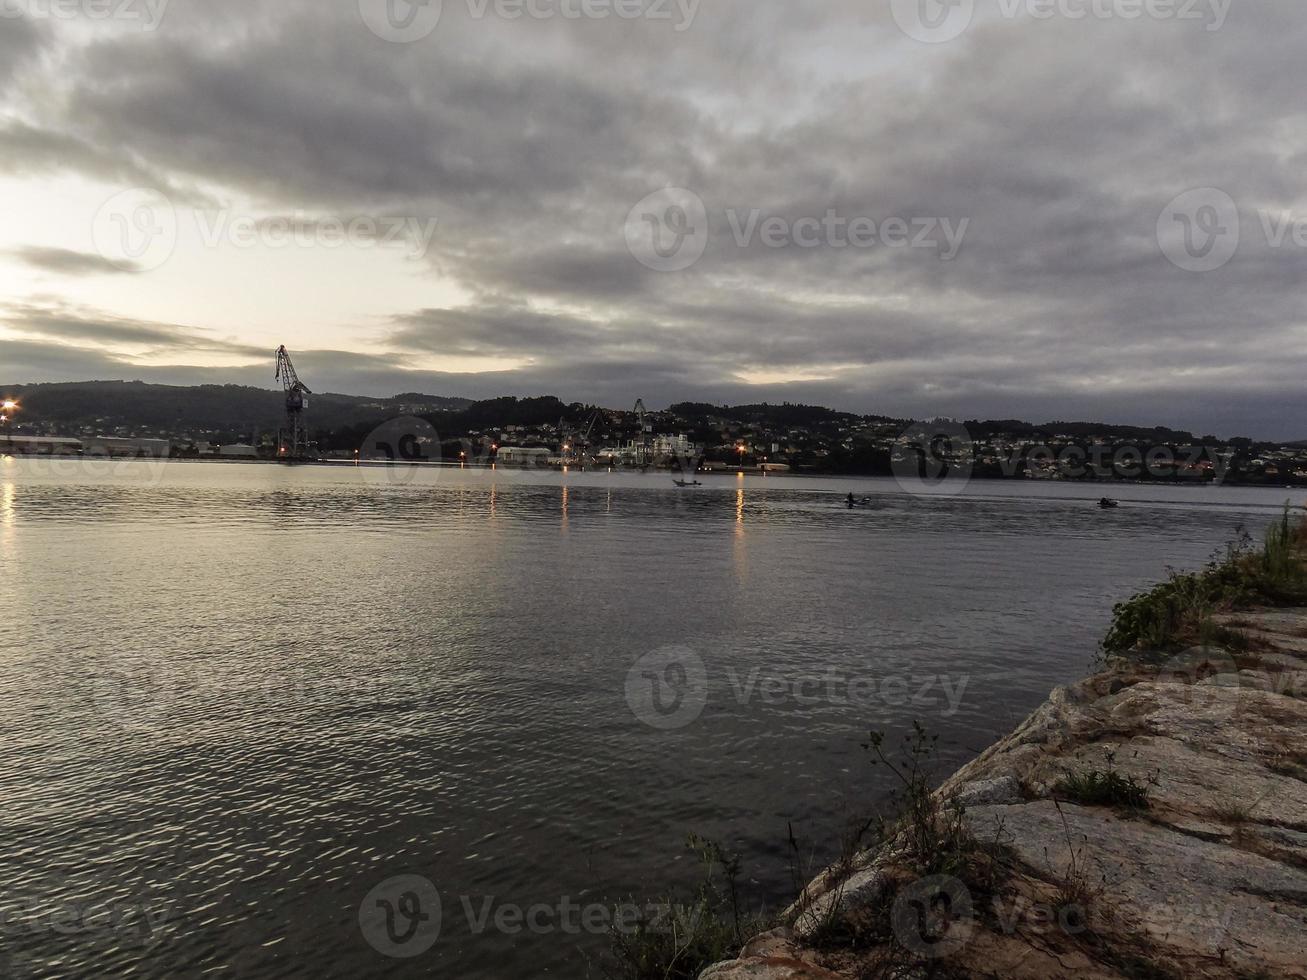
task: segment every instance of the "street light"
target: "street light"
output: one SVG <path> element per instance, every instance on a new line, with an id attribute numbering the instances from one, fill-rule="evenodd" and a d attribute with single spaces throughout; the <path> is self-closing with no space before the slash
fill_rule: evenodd
<path id="1" fill-rule="evenodd" d="M 4 412 L 0 416 L 0 424 L 3 424 L 6 436 L 6 445 L 12 454 L 13 448 L 12 417 L 21 407 L 15 399 L 6 398 L 0 404 L 0 411 Z"/>

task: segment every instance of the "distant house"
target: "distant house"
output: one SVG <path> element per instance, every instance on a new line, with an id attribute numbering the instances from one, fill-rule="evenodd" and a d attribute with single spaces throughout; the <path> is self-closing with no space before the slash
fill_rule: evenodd
<path id="1" fill-rule="evenodd" d="M 651 447 L 654 457 L 686 457 L 694 454 L 694 446 L 689 442 L 688 437 L 683 434 L 655 436 Z"/>
<path id="2" fill-rule="evenodd" d="M 24 436 L 0 436 L 0 454 L 45 455 L 74 455 L 82 451 L 82 441 L 76 438 Z"/>
<path id="3" fill-rule="evenodd" d="M 496 460 L 498 464 L 506 466 L 544 467 L 549 465 L 554 454 L 549 448 L 530 448 L 506 446 L 499 449 Z"/>
<path id="4" fill-rule="evenodd" d="M 160 458 L 169 457 L 173 444 L 167 439 L 149 439 L 106 437 L 97 436 L 83 439 L 83 451 L 86 456 L 116 457 L 136 458 L 143 457 Z"/>

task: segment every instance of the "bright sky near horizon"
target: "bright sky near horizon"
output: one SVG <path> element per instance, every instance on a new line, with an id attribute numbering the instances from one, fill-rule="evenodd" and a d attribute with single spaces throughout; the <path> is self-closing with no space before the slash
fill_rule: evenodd
<path id="1" fill-rule="evenodd" d="M 223 0 L 0 0 L 0 383 L 121 378 L 175 383 L 232 382 L 272 387 L 273 350 L 284 342 L 314 389 L 386 396 L 407 390 L 474 397 L 545 394 L 606 404 L 787 400 L 896 415 L 1102 420 L 1281 438 L 1307 438 L 1300 283 L 1307 268 L 1307 204 L 1303 183 L 1306 14 L 1278 1 L 964 0 L 702 0 Z"/>

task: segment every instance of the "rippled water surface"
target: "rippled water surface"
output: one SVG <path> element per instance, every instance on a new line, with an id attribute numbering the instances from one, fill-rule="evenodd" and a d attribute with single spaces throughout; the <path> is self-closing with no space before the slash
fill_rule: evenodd
<path id="1" fill-rule="evenodd" d="M 817 862 L 827 857 L 843 823 L 885 790 L 859 746 L 869 728 L 901 733 L 916 718 L 942 737 L 944 769 L 971 757 L 1089 664 L 1114 603 L 1162 576 L 1168 566 L 1196 566 L 1244 526 L 1260 534 L 1288 491 L 1141 487 L 1121 489 L 1122 510 L 1101 513 L 1092 487 L 974 483 L 961 498 L 909 497 L 892 482 L 711 478 L 703 489 L 675 490 L 665 476 L 563 475 L 175 463 L 1 461 L 0 470 L 0 976 L 290 976 L 581 977 L 607 941 L 564 904 L 602 906 L 692 882 L 695 871 L 681 844 L 692 830 L 742 851 L 754 894 L 785 900 L 787 824 Z M 358 913 L 368 894 L 392 876 L 425 876 L 441 894 L 440 938 L 420 957 L 389 959 L 364 940 Z M 692 715 L 649 713 L 636 663 L 701 663 L 708 689 Z M 531 928 L 496 927 L 497 912 L 542 905 Z M 850 489 L 875 496 L 874 507 L 850 512 L 840 501 Z"/>

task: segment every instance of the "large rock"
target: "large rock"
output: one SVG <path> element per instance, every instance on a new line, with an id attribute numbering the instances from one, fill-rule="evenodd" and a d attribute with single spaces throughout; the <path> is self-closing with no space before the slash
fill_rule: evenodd
<path id="1" fill-rule="evenodd" d="M 823 929 L 852 910 L 864 907 L 875 902 L 883 896 L 888 882 L 885 874 L 879 867 L 872 867 L 855 874 L 839 885 L 822 895 L 798 916 L 794 928 L 796 936 L 802 941 L 809 941 L 816 937 Z"/>
<path id="2" fill-rule="evenodd" d="M 1040 879 L 1091 895 L 1084 908 L 1084 922 L 1099 939 L 1135 940 L 1142 933 L 1148 944 L 1175 960 L 1224 964 L 1250 973 L 1270 969 L 1279 977 L 1307 977 L 1307 871 L 1248 852 L 1134 819 L 1124 819 L 1109 811 L 1043 801 L 1025 805 L 982 808 L 966 815 L 978 835 L 992 837 L 997 834 Z"/>
<path id="3" fill-rule="evenodd" d="M 805 946 L 831 921 L 879 914 L 904 898 L 892 883 L 905 881 L 902 852 L 867 852 L 817 878 L 784 917 L 793 927 L 758 938 L 736 962 L 715 966 L 703 975 L 714 980 L 749 978 L 916 977 L 944 968 L 948 976 L 1041 980 L 1066 977 L 1115 980 L 1146 975 L 1210 978 L 1307 977 L 1307 609 L 1241 613 L 1222 622 L 1249 638 L 1247 651 L 1196 648 L 1155 663 L 1116 658 L 1107 672 L 1058 691 L 1022 725 L 948 780 L 937 794 L 943 805 L 959 802 L 978 841 L 999 844 L 1007 873 L 996 893 L 980 892 L 941 961 L 942 946 L 923 945 L 895 920 L 895 942 L 879 950 L 813 950 Z M 1134 814 L 1052 800 L 1066 774 L 1111 769 L 1147 788 L 1149 806 Z M 902 887 L 939 887 L 937 879 L 909 880 Z M 929 902 L 923 915 L 939 914 Z"/>

